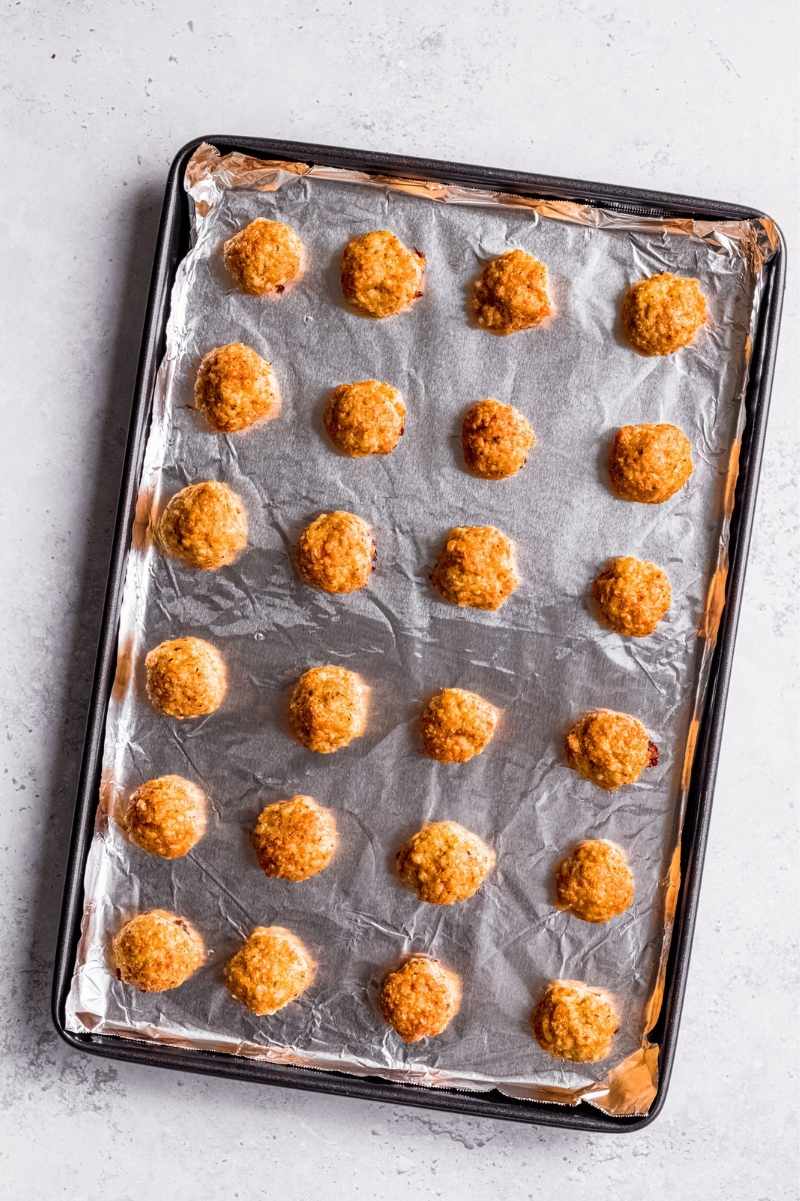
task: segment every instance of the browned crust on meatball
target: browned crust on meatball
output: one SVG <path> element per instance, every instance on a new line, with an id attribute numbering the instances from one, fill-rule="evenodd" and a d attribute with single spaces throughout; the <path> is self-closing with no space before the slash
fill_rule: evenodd
<path id="1" fill-rule="evenodd" d="M 462 447 L 466 466 L 474 474 L 484 479 L 499 480 L 513 476 L 525 465 L 529 452 L 537 441 L 529 421 L 513 405 L 503 404 L 491 397 L 477 402 L 466 412 L 462 426 Z"/>
<path id="2" fill-rule="evenodd" d="M 493 526 L 470 526 L 451 529 L 440 552 L 431 576 L 431 582 L 445 600 L 455 605 L 491 610 L 500 608 L 517 587 L 519 582 L 513 545 L 506 535 Z"/>
<path id="3" fill-rule="evenodd" d="M 682 430 L 670 423 L 643 424 L 621 426 L 616 432 L 610 448 L 609 471 L 612 488 L 620 499 L 642 503 L 657 504 L 666 501 L 681 489 L 692 475 L 693 469 L 691 442 Z"/>
<path id="4" fill-rule="evenodd" d="M 669 609 L 671 602 L 671 586 L 666 573 L 654 563 L 629 556 L 621 556 L 610 561 L 596 577 L 592 589 L 594 599 L 603 617 L 614 630 L 625 636 L 644 637 L 652 634 Z"/>
<path id="5" fill-rule="evenodd" d="M 565 744 L 567 763 L 579 774 L 607 791 L 613 791 L 622 786 L 634 783 L 645 768 L 651 765 L 652 751 L 656 749 L 650 741 L 644 725 L 635 717 L 606 709 L 596 709 L 583 714 L 573 725 L 566 736 Z"/>
<path id="6" fill-rule="evenodd" d="M 274 1014 L 304 993 L 313 982 L 316 966 L 306 947 L 298 936 L 283 927 L 255 927 L 241 947 L 227 963 L 224 975 L 226 986 L 233 997 L 259 1017 Z"/>
<path id="7" fill-rule="evenodd" d="M 437 905 L 450 905 L 470 899 L 479 889 L 495 864 L 495 853 L 481 838 L 458 823 L 451 821 L 441 821 L 425 824 L 399 852 L 397 858 L 397 869 L 400 879 L 417 893 L 420 900 Z"/>
<path id="8" fill-rule="evenodd" d="M 167 775 L 145 781 L 131 795 L 122 818 L 122 826 L 129 839 L 146 852 L 171 860 L 183 857 L 198 843 L 205 833 L 207 822 L 207 798 L 199 786 L 178 775 Z"/>
<path id="9" fill-rule="evenodd" d="M 354 458 L 375 455 L 387 455 L 395 449 L 405 429 L 406 407 L 397 389 L 385 382 L 370 379 L 339 385 L 331 391 L 326 404 L 323 420 L 330 439 L 340 452 Z"/>
<path id="10" fill-rule="evenodd" d="M 457 974 L 435 959 L 415 954 L 385 977 L 380 991 L 379 1004 L 383 1017 L 405 1042 L 412 1043 L 441 1034 L 457 1014 L 461 1003 L 461 981 Z"/>
<path id="11" fill-rule="evenodd" d="M 362 314 L 375 318 L 383 318 L 400 313 L 411 306 L 423 294 L 425 277 L 425 257 L 419 250 L 409 250 L 392 231 L 382 229 L 356 236 L 349 241 L 343 252 L 341 264 L 341 281 L 343 293 L 350 304 Z"/>
<path id="12" fill-rule="evenodd" d="M 615 1035 L 620 1026 L 619 1017 L 612 999 L 607 992 L 579 981 L 565 980 L 552 980 L 546 986 L 535 1008 L 532 1018 L 533 1033 L 540 1047 L 554 1057 L 575 1062 L 595 1062 L 606 1058 L 610 1053 Z"/>
<path id="13" fill-rule="evenodd" d="M 368 691 L 362 679 L 355 672 L 333 665 L 327 665 L 308 669 L 295 684 L 289 701 L 288 718 L 291 733 L 307 749 L 324 754 L 338 751 L 363 734 L 366 728 Z"/>
<path id="14" fill-rule="evenodd" d="M 330 593 L 343 594 L 354 592 L 367 586 L 375 566 L 377 551 L 369 525 L 357 515 L 344 511 L 321 514 L 310 523 L 300 536 L 297 549 L 297 565 L 299 574 L 305 583 Z"/>
<path id="15" fill-rule="evenodd" d="M 484 750 L 493 737 L 498 721 L 498 710 L 477 693 L 458 688 L 444 688 L 435 693 L 426 704 L 420 719 L 420 730 L 425 754 L 439 761 L 451 763 L 467 762 Z"/>
<path id="16" fill-rule="evenodd" d="M 163 642 L 149 652 L 145 660 L 147 695 L 152 705 L 163 714 L 179 719 L 195 718 L 208 715 L 216 711 L 224 701 L 227 690 L 227 674 L 224 660 L 216 648 L 204 640 L 194 637 L 182 637 Z"/>
<path id="17" fill-rule="evenodd" d="M 305 256 L 303 244 L 295 230 L 286 222 L 257 218 L 224 242 L 223 253 L 225 265 L 241 291 L 252 295 L 265 296 L 279 296 L 302 275 Z"/>
<path id="18" fill-rule="evenodd" d="M 144 992 L 160 992 L 180 987 L 205 961 L 205 947 L 201 935 L 187 919 L 172 912 L 160 909 L 154 909 L 135 916 L 125 923 L 113 938 L 111 951 L 113 964 L 118 978 Z"/>
<path id="19" fill-rule="evenodd" d="M 558 907 L 568 910 L 581 920 L 593 923 L 604 923 L 626 911 L 634 900 L 634 877 L 623 849 L 608 840 L 588 839 L 581 842 L 561 860 L 556 869 L 556 891 Z"/>
<path id="20" fill-rule="evenodd" d="M 303 881 L 320 873 L 330 864 L 337 846 L 337 829 L 333 814 L 310 796 L 296 795 L 291 798 L 273 803 L 264 808 L 257 819 L 253 833 L 253 844 L 260 866 L 268 876 L 296 882 Z"/>
<path id="21" fill-rule="evenodd" d="M 263 420 L 277 416 L 281 404 L 272 366 L 252 348 L 241 343 L 232 343 L 210 350 L 201 361 L 194 387 L 195 405 L 215 430 L 225 433 L 240 432 Z"/>
<path id="22" fill-rule="evenodd" d="M 670 354 L 689 345 L 708 318 L 707 302 L 697 279 L 677 276 L 667 272 L 643 279 L 631 285 L 623 300 L 622 309 L 622 324 L 629 343 L 644 356 L 661 356 Z"/>
<path id="23" fill-rule="evenodd" d="M 473 286 L 472 303 L 477 321 L 483 328 L 495 334 L 506 335 L 538 326 L 552 314 L 553 308 L 549 293 L 548 270 L 545 265 L 523 250 L 516 249 L 505 253 L 486 263 Z"/>
<path id="24" fill-rule="evenodd" d="M 241 498 L 226 484 L 216 481 L 205 481 L 187 486 L 173 496 L 166 506 L 158 523 L 157 538 L 163 550 L 193 567 L 203 570 L 215 570 L 233 563 L 247 545 L 248 525 L 247 514 Z"/>

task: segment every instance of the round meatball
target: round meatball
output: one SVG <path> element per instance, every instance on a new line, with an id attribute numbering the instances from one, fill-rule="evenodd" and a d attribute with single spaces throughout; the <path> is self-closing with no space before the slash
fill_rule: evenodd
<path id="1" fill-rule="evenodd" d="M 442 762 L 455 763 L 467 762 L 484 750 L 493 737 L 498 719 L 498 713 L 494 706 L 476 693 L 458 688 L 444 688 L 433 695 L 427 703 L 422 713 L 420 723 L 423 748 L 426 755 Z"/>
<path id="2" fill-rule="evenodd" d="M 303 942 L 291 931 L 278 926 L 255 928 L 241 947 L 228 962 L 225 969 L 225 983 L 231 995 L 258 1016 L 272 1015 L 299 997 L 313 982 L 316 966 Z"/>
<path id="3" fill-rule="evenodd" d="M 575 1062 L 594 1062 L 606 1058 L 610 1053 L 615 1035 L 619 1027 L 619 1018 L 611 997 L 602 989 L 574 980 L 552 980 L 546 986 L 537 1004 L 532 1017 L 533 1033 L 541 1048 L 554 1057 Z"/>
<path id="4" fill-rule="evenodd" d="M 548 268 L 524 250 L 516 249 L 505 253 L 485 264 L 473 287 L 473 307 L 478 323 L 494 334 L 505 335 L 540 325 L 553 312 L 548 283 Z"/>
<path id="5" fill-rule="evenodd" d="M 280 295 L 302 275 L 304 260 L 304 247 L 296 231 L 285 222 L 256 218 L 224 243 L 223 254 L 226 267 L 241 290 L 252 295 Z"/>
<path id="6" fill-rule="evenodd" d="M 260 866 L 267 876 L 281 878 L 295 882 L 303 881 L 322 872 L 331 862 L 337 846 L 337 830 L 334 815 L 310 796 L 297 795 L 266 806 L 259 815 L 253 833 L 253 843 Z"/>
<path id="7" fill-rule="evenodd" d="M 614 558 L 598 575 L 593 582 L 593 595 L 600 611 L 610 626 L 620 634 L 635 637 L 643 637 L 652 633 L 669 609 L 671 601 L 671 587 L 666 573 L 654 563 L 628 556 Z"/>
<path id="8" fill-rule="evenodd" d="M 566 755 L 569 766 L 581 775 L 607 791 L 613 791 L 622 786 L 634 783 L 646 767 L 657 765 L 658 751 L 654 743 L 650 741 L 644 725 L 635 717 L 606 709 L 597 709 L 584 714 L 573 724 L 566 737 Z"/>
<path id="9" fill-rule="evenodd" d="M 386 975 L 382 985 L 379 1000 L 380 1009 L 384 1018 L 406 1043 L 414 1043 L 426 1037 L 435 1037 L 443 1032 L 458 1012 L 462 993 L 460 977 L 436 959 L 421 955 L 413 955 L 402 966 Z"/>
<path id="10" fill-rule="evenodd" d="M 377 553 L 370 527 L 363 519 L 349 512 L 335 511 L 321 514 L 305 528 L 298 542 L 297 563 L 299 573 L 304 582 L 327 592 L 339 594 L 350 593 L 366 587 L 374 569 Z"/>
<path id="11" fill-rule="evenodd" d="M 144 781 L 131 796 L 123 817 L 123 826 L 129 838 L 145 851 L 169 860 L 183 857 L 198 843 L 205 833 L 207 821 L 207 801 L 204 792 L 197 785 L 178 775 L 168 775 Z"/>
<path id="12" fill-rule="evenodd" d="M 218 650 L 207 641 L 194 637 L 183 637 L 161 643 L 147 654 L 145 661 L 147 695 L 154 708 L 168 716 L 180 719 L 201 717 L 215 712 L 223 703 L 227 690 L 227 674 L 224 660 Z"/>
<path id="13" fill-rule="evenodd" d="M 643 355 L 663 357 L 689 345 L 708 318 L 707 303 L 697 279 L 677 276 L 670 273 L 662 273 L 632 284 L 625 296 L 622 306 L 622 322 L 625 333 L 631 345 Z"/>
<path id="14" fill-rule="evenodd" d="M 417 250 L 410 250 L 390 231 L 383 229 L 357 236 L 350 240 L 344 250 L 341 263 L 341 281 L 343 293 L 351 305 L 364 315 L 375 318 L 383 318 L 402 312 L 424 294 L 425 256 Z"/>
<path id="15" fill-rule="evenodd" d="M 507 478 L 514 475 L 526 464 L 528 453 L 536 441 L 532 427 L 525 417 L 513 406 L 488 398 L 475 403 L 465 415 L 462 428 L 462 443 L 465 462 L 469 470 L 474 474 L 485 479 L 496 480 Z"/>
<path id="16" fill-rule="evenodd" d="M 172 912 L 160 909 L 155 909 L 135 915 L 119 930 L 112 940 L 112 958 L 117 977 L 144 992 L 160 992 L 176 988 L 189 979 L 205 960 L 205 947 L 201 935 L 187 919 Z"/>
<path id="17" fill-rule="evenodd" d="M 664 502 L 682 488 L 692 474 L 693 468 L 691 442 L 682 430 L 670 423 L 644 424 L 621 426 L 616 432 L 610 449 L 609 470 L 612 488 L 621 499 L 643 503 L 656 504 Z"/>
<path id="18" fill-rule="evenodd" d="M 247 514 L 240 497 L 226 484 L 215 481 L 204 481 L 184 488 L 172 497 L 165 508 L 158 525 L 158 540 L 166 552 L 193 567 L 203 570 L 214 570 L 233 563 L 247 545 L 248 525 Z"/>
<path id="19" fill-rule="evenodd" d="M 350 670 L 333 665 L 310 668 L 296 682 L 289 701 L 288 717 L 291 733 L 307 749 L 324 754 L 336 752 L 364 734 L 366 727 L 368 690 L 359 676 Z"/>
<path id="20" fill-rule="evenodd" d="M 611 841 L 591 839 L 580 842 L 558 865 L 556 871 L 556 890 L 558 906 L 569 911 L 582 920 L 594 923 L 606 922 L 619 915 L 629 908 L 634 899 L 634 879 L 624 850 Z"/>
<path id="21" fill-rule="evenodd" d="M 351 457 L 362 457 L 372 455 L 387 455 L 395 449 L 405 429 L 406 408 L 397 390 L 388 383 L 370 379 L 337 386 L 329 395 L 324 413 L 324 424 L 330 439 L 341 452 Z"/>
<path id="22" fill-rule="evenodd" d="M 420 900 L 439 905 L 449 905 L 467 900 L 475 894 L 495 865 L 495 853 L 482 839 L 458 823 L 451 821 L 439 821 L 424 825 L 399 852 L 397 858 L 397 870 L 402 881 L 416 892 Z"/>
<path id="23" fill-rule="evenodd" d="M 194 393 L 195 404 L 213 428 L 224 433 L 240 432 L 262 420 L 276 416 L 279 410 L 280 402 L 276 381 L 270 364 L 253 349 L 241 343 L 233 343 L 213 349 L 207 353 L 201 362 L 195 382 Z"/>
<path id="24" fill-rule="evenodd" d="M 456 605 L 491 610 L 499 609 L 518 586 L 519 582 L 513 545 L 506 535 L 493 526 L 470 526 L 451 529 L 440 552 L 431 576 L 432 583 L 446 601 Z"/>

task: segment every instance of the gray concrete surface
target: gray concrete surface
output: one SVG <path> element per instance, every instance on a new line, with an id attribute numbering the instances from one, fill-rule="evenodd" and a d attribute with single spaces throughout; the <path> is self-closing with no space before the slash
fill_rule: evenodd
<path id="1" fill-rule="evenodd" d="M 4 132 L 0 224 L 3 356 L 0 576 L 6 613 L 2 677 L 0 910 L 0 1192 L 14 1201 L 344 1197 L 507 1198 L 613 1196 L 619 1201 L 664 1197 L 770 1201 L 798 1196 L 797 858 L 798 648 L 798 287 L 791 285 L 685 1016 L 670 1099 L 661 1118 L 644 1133 L 622 1139 L 525 1128 L 157 1072 L 80 1057 L 58 1043 L 48 1016 L 49 974 L 101 597 L 161 188 L 172 153 L 192 135 L 217 131 L 322 141 L 659 187 L 751 203 L 771 212 L 798 242 L 798 16 L 793 0 L 655 5 L 584 0 L 276 2 L 207 3 L 14 3 L 4 0 L 0 28 L 0 110 Z"/>

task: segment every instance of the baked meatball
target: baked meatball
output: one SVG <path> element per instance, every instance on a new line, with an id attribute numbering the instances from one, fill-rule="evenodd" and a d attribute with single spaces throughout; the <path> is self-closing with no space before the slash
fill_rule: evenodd
<path id="1" fill-rule="evenodd" d="M 706 299 L 696 278 L 678 277 L 671 273 L 662 273 L 632 284 L 622 302 L 622 324 L 629 342 L 639 353 L 650 356 L 664 356 L 689 345 L 708 318 Z"/>
<path id="2" fill-rule="evenodd" d="M 467 900 L 475 894 L 495 865 L 495 853 L 481 838 L 458 823 L 451 821 L 439 821 L 424 825 L 399 852 L 397 858 L 397 870 L 402 882 L 415 891 L 420 900 L 439 905 L 449 905 Z"/>
<path id="3" fill-rule="evenodd" d="M 219 651 L 208 642 L 196 637 L 182 637 L 161 643 L 147 654 L 145 661 L 147 695 L 154 708 L 166 715 L 179 719 L 194 718 L 208 715 L 216 711 L 224 701 L 227 690 L 227 675 L 225 663 Z"/>
<path id="4" fill-rule="evenodd" d="M 382 985 L 379 1000 L 380 1009 L 384 1018 L 406 1043 L 414 1043 L 426 1037 L 435 1037 L 443 1032 L 458 1012 L 461 1002 L 461 981 L 457 974 L 435 959 L 420 955 L 413 955 L 402 966 L 387 974 Z"/>
<path id="5" fill-rule="evenodd" d="M 173 496 L 162 513 L 158 526 L 158 541 L 166 552 L 193 567 L 205 570 L 214 570 L 233 563 L 247 545 L 248 525 L 247 514 L 240 497 L 226 484 L 215 481 L 205 481 L 187 486 Z"/>
<path id="6" fill-rule="evenodd" d="M 566 755 L 568 764 L 579 774 L 605 790 L 613 791 L 622 786 L 634 783 L 646 767 L 657 765 L 658 751 L 641 722 L 633 716 L 605 709 L 595 709 L 584 714 L 573 724 L 566 737 Z"/>
<path id="7" fill-rule="evenodd" d="M 574 980 L 552 980 L 546 986 L 535 1008 L 532 1019 L 533 1033 L 540 1046 L 553 1057 L 576 1062 L 594 1062 L 606 1058 L 610 1053 L 615 1035 L 619 1027 L 619 1018 L 612 999 L 604 990 Z"/>
<path id="8" fill-rule="evenodd" d="M 224 243 L 223 253 L 225 265 L 239 288 L 245 293 L 261 296 L 267 295 L 278 296 L 301 277 L 304 264 L 304 247 L 296 231 L 285 222 L 256 218 Z"/>
<path id="9" fill-rule="evenodd" d="M 451 529 L 440 552 L 431 576 L 431 581 L 444 600 L 456 605 L 491 610 L 500 608 L 517 587 L 519 582 L 513 545 L 506 535 L 493 526 L 468 526 Z"/>
<path id="10" fill-rule="evenodd" d="M 228 962 L 225 969 L 225 983 L 231 995 L 259 1017 L 274 1014 L 302 994 L 313 982 L 316 966 L 303 942 L 290 930 L 277 926 L 255 928 L 241 947 Z"/>
<path id="11" fill-rule="evenodd" d="M 343 293 L 351 305 L 364 315 L 375 318 L 383 318 L 399 313 L 408 308 L 424 293 L 425 256 L 417 250 L 410 250 L 390 231 L 384 229 L 370 232 L 352 238 L 345 247 L 341 263 L 341 281 Z"/>
<path id="12" fill-rule="evenodd" d="M 334 815 L 310 796 L 296 795 L 289 799 L 276 802 L 265 807 L 259 815 L 253 833 L 253 843 L 259 863 L 266 875 L 296 882 L 305 880 L 322 872 L 331 863 L 337 844 L 337 830 Z"/>
<path id="13" fill-rule="evenodd" d="M 225 433 L 239 432 L 267 418 L 275 417 L 281 407 L 276 381 L 270 364 L 253 349 L 241 343 L 232 343 L 213 349 L 206 354 L 200 364 L 194 387 L 195 404 L 215 430 Z"/>
<path id="14" fill-rule="evenodd" d="M 201 935 L 187 919 L 167 910 L 155 909 L 137 915 L 122 926 L 112 940 L 112 959 L 118 978 L 144 992 L 160 992 L 176 988 L 189 979 L 205 960 L 205 947 Z"/>
<path id="15" fill-rule="evenodd" d="M 351 457 L 362 457 L 372 455 L 387 455 L 395 449 L 405 429 L 406 408 L 397 389 L 385 382 L 369 379 L 337 386 L 329 395 L 324 412 L 324 424 L 330 438 L 339 451 Z"/>
<path id="16" fill-rule="evenodd" d="M 426 755 L 442 762 L 455 763 L 467 762 L 484 750 L 493 737 L 498 719 L 498 713 L 494 706 L 476 693 L 458 688 L 444 688 L 435 693 L 428 701 L 421 715 L 420 726 L 423 748 Z"/>
<path id="17" fill-rule="evenodd" d="M 654 563 L 629 556 L 623 556 L 612 559 L 596 577 L 593 584 L 593 596 L 602 615 L 612 628 L 621 634 L 634 637 L 643 637 L 652 633 L 669 609 L 671 601 L 671 587 L 666 573 Z"/>
<path id="18" fill-rule="evenodd" d="M 532 427 L 525 417 L 514 407 L 491 398 L 478 401 L 468 410 L 464 418 L 462 428 L 462 443 L 465 462 L 470 471 L 481 478 L 496 480 L 507 478 L 517 473 L 526 464 L 528 453 L 536 441 Z"/>
<path id="19" fill-rule="evenodd" d="M 664 502 L 682 488 L 692 474 L 693 468 L 691 442 L 682 430 L 670 423 L 644 424 L 622 426 L 616 431 L 611 447 L 609 459 L 609 471 L 612 488 L 621 499 L 643 503 L 656 504 Z"/>
<path id="20" fill-rule="evenodd" d="M 129 838 L 145 851 L 169 860 L 183 857 L 198 843 L 205 833 L 207 822 L 207 801 L 204 792 L 197 785 L 178 775 L 168 775 L 148 780 L 139 786 L 131 796 L 123 816 L 123 827 Z"/>
<path id="21" fill-rule="evenodd" d="M 321 514 L 305 528 L 299 539 L 297 551 L 298 572 L 305 583 L 330 593 L 350 593 L 366 587 L 374 569 L 377 553 L 370 526 L 361 518 L 344 510 Z"/>
<path id="22" fill-rule="evenodd" d="M 477 321 L 484 328 L 495 334 L 505 335 L 540 325 L 553 311 L 549 291 L 547 267 L 525 251 L 516 249 L 505 253 L 485 264 L 473 287 L 472 302 Z"/>
<path id="23" fill-rule="evenodd" d="M 366 728 L 368 690 L 359 676 L 350 670 L 332 664 L 308 669 L 295 684 L 289 702 L 288 717 L 291 733 L 307 749 L 324 754 L 332 753 L 341 749 L 363 734 Z"/>
<path id="24" fill-rule="evenodd" d="M 604 923 L 621 914 L 631 906 L 634 896 L 634 879 L 624 850 L 611 841 L 590 839 L 580 842 L 558 865 L 556 871 L 556 891 L 558 907 L 569 911 L 582 920 L 594 923 Z"/>

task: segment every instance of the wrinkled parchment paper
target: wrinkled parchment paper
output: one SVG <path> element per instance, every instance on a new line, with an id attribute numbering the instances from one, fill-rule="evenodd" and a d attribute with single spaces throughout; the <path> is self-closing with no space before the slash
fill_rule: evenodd
<path id="1" fill-rule="evenodd" d="M 724 577 L 731 470 L 742 427 L 748 348 L 770 228 L 748 223 L 711 227 L 405 181 L 375 181 L 351 172 L 264 163 L 200 147 L 188 168 L 195 243 L 177 272 L 125 586 L 118 673 L 107 723 L 101 804 L 86 873 L 86 917 L 68 1007 L 68 1027 L 403 1080 L 573 1103 L 582 1096 L 615 1113 L 646 1112 L 656 1087 L 658 1050 L 646 1038 L 658 1011 L 674 896 L 686 778 Z M 152 521 L 177 488 L 202 479 L 224 479 L 242 495 L 250 515 L 250 548 L 236 564 L 217 573 L 195 572 L 163 557 L 152 545 Z M 497 869 L 473 901 L 449 909 L 421 904 L 393 876 L 393 855 L 407 837 L 429 819 L 456 819 L 497 848 Z M 202 930 L 210 952 L 207 965 L 181 989 L 144 995 L 116 981 L 106 959 L 109 937 L 133 912 L 156 905 L 185 914 Z M 240 436 L 211 433 L 192 406 L 193 380 L 203 353 L 230 340 L 247 342 L 274 364 L 284 400 L 280 417 Z M 345 308 L 338 282 L 338 257 L 349 236 L 386 226 L 427 256 L 427 292 L 409 313 L 379 323 Z M 443 536 L 455 524 L 494 524 L 515 539 L 523 584 L 495 614 L 448 607 L 431 590 L 427 576 Z M 270 1018 L 256 1018 L 231 998 L 220 981 L 223 964 L 254 925 L 277 923 L 297 931 L 319 961 L 316 983 L 302 999 Z M 628 281 L 663 270 L 696 275 L 709 298 L 712 322 L 690 349 L 666 358 L 640 358 L 618 336 L 619 301 Z M 334 756 L 315 756 L 290 740 L 284 720 L 287 691 L 303 669 L 330 661 L 359 671 L 373 690 L 368 735 Z M 532 1003 L 549 977 L 581 978 L 614 992 L 623 1020 L 610 1060 L 572 1066 L 547 1057 L 529 1034 Z M 186 859 L 169 864 L 131 847 L 109 814 L 144 779 L 174 771 L 202 784 L 213 804 L 208 834 Z M 302 885 L 265 878 L 249 845 L 249 832 L 262 805 L 298 792 L 310 794 L 335 810 L 342 844 L 330 869 Z M 696 469 L 688 487 L 663 506 L 619 502 L 608 489 L 605 466 L 610 436 L 618 424 L 672 421 L 689 433 Z M 580 712 L 599 705 L 639 715 L 661 750 L 660 763 L 634 786 L 609 795 L 577 777 L 562 760 L 563 732 Z M 230 667 L 230 694 L 221 712 L 181 724 L 154 713 L 143 694 L 142 660 L 149 647 L 185 633 L 209 638 Z M 463 1009 L 443 1036 L 408 1047 L 380 1020 L 374 1000 L 383 973 L 411 949 L 437 955 L 464 977 Z M 502 338 L 477 329 L 468 315 L 468 288 L 485 259 L 519 245 L 549 264 L 557 314 L 547 327 Z M 290 556 L 300 530 L 318 511 L 351 509 L 373 524 L 379 567 L 367 591 L 332 598 L 298 583 Z M 627 849 L 636 878 L 635 906 L 609 925 L 592 926 L 553 908 L 553 868 L 561 854 L 586 835 L 612 838 Z M 333 452 L 320 424 L 324 397 L 333 384 L 368 376 L 400 387 L 408 408 L 406 435 L 390 457 L 351 461 Z M 599 626 L 586 601 L 592 578 L 608 557 L 628 553 L 659 562 L 672 579 L 673 609 L 651 637 L 632 641 Z M 276 303 L 236 292 L 221 262 L 222 241 L 257 215 L 289 221 L 309 248 L 309 267 L 301 283 Z M 474 689 L 504 711 L 498 734 L 486 752 L 466 765 L 440 765 L 419 754 L 414 721 L 429 693 L 446 684 Z M 515 403 L 532 421 L 539 441 L 524 470 L 506 482 L 478 481 L 462 469 L 459 432 L 463 410 L 484 395 Z"/>

